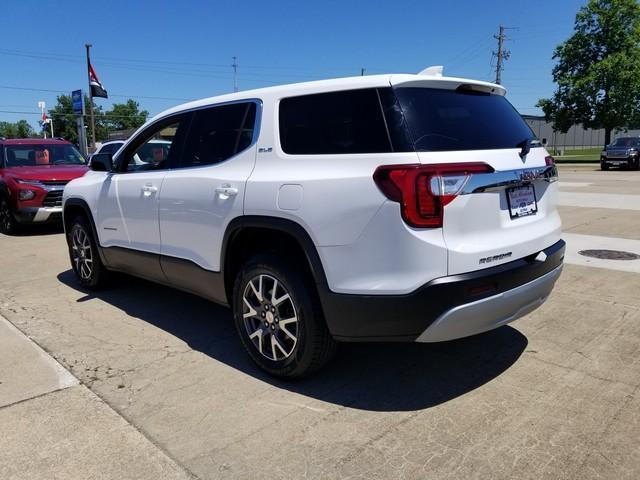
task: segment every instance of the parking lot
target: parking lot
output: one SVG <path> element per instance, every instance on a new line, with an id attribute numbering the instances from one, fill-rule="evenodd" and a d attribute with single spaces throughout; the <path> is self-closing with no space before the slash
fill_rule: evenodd
<path id="1" fill-rule="evenodd" d="M 64 472 L 86 472 L 78 477 L 120 475 L 127 478 L 468 478 L 638 478 L 640 460 L 640 260 L 600 260 L 578 255 L 578 249 L 605 248 L 640 253 L 640 171 L 601 171 L 594 165 L 560 166 L 560 209 L 568 246 L 565 270 L 548 302 L 532 314 L 508 326 L 472 338 L 440 344 L 344 344 L 334 363 L 310 379 L 288 383 L 270 378 L 252 365 L 235 332 L 229 311 L 194 296 L 126 276 L 118 277 L 118 285 L 95 294 L 79 289 L 70 268 L 63 234 L 56 230 L 40 230 L 14 237 L 0 236 L 0 314 L 52 356 L 73 376 L 58 372 L 66 382 L 14 398 L 8 394 L 25 379 L 0 376 L 0 403 L 0 424 L 7 425 L 0 436 L 0 478 L 72 478 Z M 0 349 L 0 363 L 12 365 L 11 349 Z M 38 374 L 25 370 L 25 375 L 34 380 Z"/>

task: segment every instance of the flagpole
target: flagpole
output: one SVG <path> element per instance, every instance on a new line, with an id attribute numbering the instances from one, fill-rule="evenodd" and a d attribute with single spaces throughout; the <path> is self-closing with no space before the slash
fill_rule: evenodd
<path id="1" fill-rule="evenodd" d="M 91 83 L 90 70 L 90 52 L 91 44 L 85 44 L 86 49 L 87 69 L 87 73 L 89 85 L 89 92 L 88 90 L 90 100 L 89 104 L 90 114 L 90 119 L 92 132 L 91 141 L 91 152 L 92 154 L 95 150 L 96 137 L 95 132 L 95 123 L 93 103 L 93 99 Z"/>

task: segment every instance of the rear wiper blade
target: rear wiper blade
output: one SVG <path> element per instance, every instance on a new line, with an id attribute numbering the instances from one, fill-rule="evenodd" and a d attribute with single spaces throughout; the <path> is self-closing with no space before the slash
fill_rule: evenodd
<path id="1" fill-rule="evenodd" d="M 522 141 L 515 146 L 521 148 L 521 150 L 519 153 L 520 159 L 524 159 L 531 149 L 531 138 L 527 138 Z"/>

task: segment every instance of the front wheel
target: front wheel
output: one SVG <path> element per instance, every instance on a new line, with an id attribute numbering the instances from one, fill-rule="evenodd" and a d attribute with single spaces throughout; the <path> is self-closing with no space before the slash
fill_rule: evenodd
<path id="1" fill-rule="evenodd" d="M 275 376 L 286 378 L 302 377 L 319 369 L 327 363 L 335 353 L 337 345 L 328 330 L 322 314 L 313 284 L 298 270 L 274 255 L 260 255 L 249 260 L 241 269 L 236 278 L 233 294 L 234 321 L 243 344 L 251 357 L 262 369 Z"/>
<path id="2" fill-rule="evenodd" d="M 103 286 L 106 282 L 109 273 L 103 265 L 98 252 L 96 241 L 93 236 L 91 227 L 85 217 L 79 216 L 74 219 L 72 223 L 67 237 L 70 259 L 73 270 L 82 286 L 89 289 L 97 289 Z"/>
<path id="3" fill-rule="evenodd" d="M 19 225 L 14 216 L 11 210 L 11 207 L 8 198 L 4 196 L 0 196 L 0 232 L 5 234 L 10 235 L 17 233 Z"/>
<path id="4" fill-rule="evenodd" d="M 601 169 L 602 171 L 606 171 L 610 169 L 609 168 L 608 164 L 607 164 L 603 162 L 601 164 Z"/>

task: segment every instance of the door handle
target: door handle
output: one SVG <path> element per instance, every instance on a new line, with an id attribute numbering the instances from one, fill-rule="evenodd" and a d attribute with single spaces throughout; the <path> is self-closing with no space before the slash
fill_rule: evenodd
<path id="1" fill-rule="evenodd" d="M 141 190 L 142 190 L 144 196 L 146 197 L 150 197 L 150 196 L 158 191 L 157 187 L 151 184 L 148 184 L 143 186 Z"/>
<path id="2" fill-rule="evenodd" d="M 225 184 L 215 189 L 216 193 L 229 197 L 234 196 L 238 194 L 238 189 L 230 186 L 229 184 Z"/>

